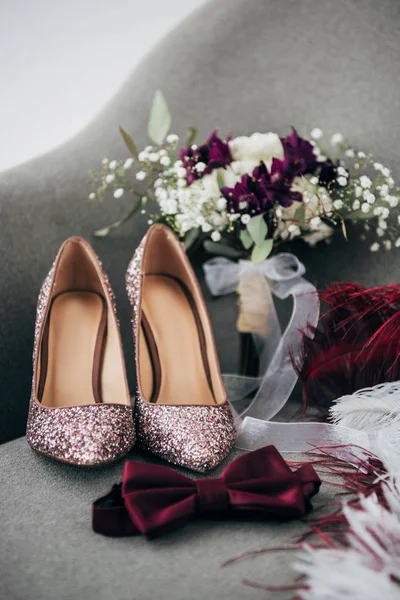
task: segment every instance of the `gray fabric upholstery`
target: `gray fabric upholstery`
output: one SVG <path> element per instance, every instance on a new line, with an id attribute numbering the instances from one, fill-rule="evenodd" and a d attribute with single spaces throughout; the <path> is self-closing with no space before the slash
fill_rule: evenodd
<path id="1" fill-rule="evenodd" d="M 148 109 L 156 87 L 163 90 L 172 110 L 174 130 L 182 134 L 187 125 L 197 124 L 202 138 L 217 126 L 222 132 L 249 133 L 257 130 L 286 132 L 291 124 L 308 129 L 315 126 L 342 131 L 366 150 L 372 150 L 400 176 L 398 147 L 399 129 L 399 3 L 391 0 L 357 2 L 353 0 L 217 0 L 202 8 L 158 45 L 99 116 L 77 137 L 54 152 L 0 175 L 1 268 L 0 307 L 0 439 L 4 441 L 23 434 L 29 397 L 31 374 L 31 352 L 35 305 L 39 287 L 61 242 L 72 233 L 91 239 L 91 231 L 124 213 L 124 202 L 110 201 L 103 206 L 88 202 L 88 171 L 96 169 L 103 156 L 124 156 L 124 148 L 118 132 L 119 123 L 133 133 L 139 145 L 144 143 Z M 299 244 L 296 250 L 307 264 L 309 277 L 320 285 L 335 279 L 357 280 L 370 284 L 390 282 L 399 278 L 393 265 L 398 263 L 399 251 L 371 255 L 361 243 L 347 243 L 339 237 L 330 247 L 322 246 L 313 251 Z M 123 283 L 125 266 L 147 225 L 137 220 L 112 238 L 94 243 L 110 275 L 118 300 L 130 382 L 132 386 L 134 379 L 128 308 Z M 230 333 L 226 324 L 234 320 L 235 302 L 233 298 L 215 301 L 213 313 L 218 347 L 224 370 L 235 366 L 236 346 L 226 342 Z"/>
<path id="2" fill-rule="evenodd" d="M 37 292 L 63 239 L 74 234 L 90 238 L 92 230 L 118 217 L 127 208 L 122 201 L 111 201 L 102 206 L 88 202 L 88 171 L 96 168 L 103 156 L 121 157 L 126 154 L 117 129 L 119 123 L 132 133 L 139 145 L 145 143 L 145 127 L 149 104 L 156 88 L 162 89 L 171 106 L 175 132 L 183 134 L 186 125 L 198 124 L 201 138 L 218 126 L 222 132 L 286 131 L 291 125 L 339 130 L 392 167 L 395 178 L 400 179 L 399 138 L 399 3 L 394 0 L 335 0 L 214 0 L 197 12 L 158 45 L 99 116 L 80 135 L 53 152 L 0 175 L 0 281 L 0 439 L 6 441 L 24 433 L 31 379 L 31 353 Z M 269 555 L 222 570 L 218 566 L 222 560 L 258 546 L 280 545 L 302 530 L 302 525 L 198 523 L 151 544 L 140 540 L 109 540 L 93 534 L 90 529 L 90 503 L 120 477 L 122 465 L 96 470 L 75 469 L 33 455 L 22 438 L 3 445 L 0 450 L 2 529 L 0 539 L 0 577 L 3 597 L 14 600 L 47 599 L 123 600 L 275 598 L 290 597 L 290 593 L 271 595 L 241 587 L 241 577 L 277 584 L 289 581 L 288 554 Z M 370 285 L 398 281 L 399 251 L 371 255 L 360 241 L 348 243 L 338 237 L 331 245 L 311 250 L 300 244 L 293 248 L 307 265 L 309 278 L 320 285 L 330 281 L 348 279 Z M 128 305 L 123 285 L 125 268 L 147 225 L 142 221 L 135 221 L 110 239 L 93 241 L 116 290 L 130 383 L 133 389 L 134 373 Z M 223 371 L 235 369 L 238 342 L 231 336 L 237 308 L 234 296 L 211 300 L 207 294 Z M 326 502 L 328 490 L 324 487 L 317 503 Z"/>
<path id="3" fill-rule="evenodd" d="M 2 598 L 9 600 L 73 600 L 205 600 L 241 600 L 263 598 L 281 600 L 291 598 L 291 593 L 258 593 L 240 583 L 244 577 L 259 583 L 281 585 L 291 581 L 290 563 L 295 555 L 291 552 L 271 553 L 221 569 L 222 562 L 249 550 L 283 545 L 307 530 L 307 525 L 299 522 L 289 523 L 204 522 L 191 524 L 164 537 L 149 542 L 141 538 L 107 538 L 91 532 L 91 502 L 106 493 L 114 483 L 121 479 L 122 463 L 102 469 L 78 468 L 58 463 L 34 454 L 22 438 L 3 445 L 0 455 L 0 467 L 7 480 L 0 488 L 0 502 L 2 509 L 2 529 L 0 539 L 0 575 Z M 330 500 L 327 487 L 313 502 L 318 507 Z M 131 457 L 145 459 L 136 453 Z"/>

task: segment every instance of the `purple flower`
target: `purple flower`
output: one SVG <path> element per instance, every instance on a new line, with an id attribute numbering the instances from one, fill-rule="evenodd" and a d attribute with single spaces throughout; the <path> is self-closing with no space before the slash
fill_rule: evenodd
<path id="1" fill-rule="evenodd" d="M 217 134 L 217 129 L 211 135 L 205 144 L 194 148 L 192 147 L 180 149 L 179 158 L 183 161 L 183 166 L 187 172 L 187 180 L 189 184 L 196 180 L 201 178 L 205 174 L 209 174 L 215 169 L 227 166 L 233 161 L 229 147 L 228 142 L 219 138 Z M 196 167 L 199 163 L 206 166 L 198 170 Z"/>
<path id="2" fill-rule="evenodd" d="M 228 210 L 240 214 L 247 213 L 253 215 L 268 212 L 275 204 L 279 204 L 284 207 L 288 207 L 295 201 L 302 201 L 302 194 L 291 190 L 291 186 L 292 180 L 287 178 L 286 173 L 282 167 L 285 162 L 278 159 L 274 159 L 272 164 L 270 173 L 262 161 L 254 170 L 252 176 L 246 174 L 242 176 L 241 181 L 236 184 L 234 188 L 226 187 L 222 188 L 222 193 L 227 200 Z"/>
<path id="3" fill-rule="evenodd" d="M 286 173 L 286 177 L 294 179 L 293 178 L 301 174 L 313 173 L 317 169 L 318 165 L 314 152 L 313 147 L 309 142 L 299 136 L 294 128 L 292 128 L 292 133 L 285 138 L 281 138 L 284 151 L 284 158 L 282 168 Z"/>

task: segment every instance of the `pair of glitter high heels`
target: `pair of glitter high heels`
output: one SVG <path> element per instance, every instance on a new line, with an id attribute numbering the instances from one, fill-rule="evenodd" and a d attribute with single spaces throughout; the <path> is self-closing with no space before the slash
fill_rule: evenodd
<path id="1" fill-rule="evenodd" d="M 115 461 L 128 452 L 137 441 L 138 446 L 175 464 L 202 472 L 214 468 L 225 458 L 234 443 L 235 429 L 222 380 L 211 327 L 201 291 L 181 244 L 169 228 L 153 224 L 137 249 L 129 265 L 126 277 L 127 290 L 133 313 L 133 331 L 136 353 L 137 395 L 134 412 L 131 407 L 118 322 L 112 289 L 99 260 L 90 245 L 80 238 L 70 238 L 62 246 L 40 292 L 36 320 L 33 363 L 33 381 L 27 428 L 27 441 L 35 451 L 58 460 L 77 465 L 100 465 Z"/>

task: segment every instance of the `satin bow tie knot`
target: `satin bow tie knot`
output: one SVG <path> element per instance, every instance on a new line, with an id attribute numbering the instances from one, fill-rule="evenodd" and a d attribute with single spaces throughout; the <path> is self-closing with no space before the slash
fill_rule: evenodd
<path id="1" fill-rule="evenodd" d="M 216 512 L 221 512 L 226 511 L 229 507 L 229 492 L 223 479 L 221 478 L 211 478 L 209 479 L 200 479 L 195 481 L 197 496 L 197 509 L 199 513 Z"/>
<path id="2" fill-rule="evenodd" d="M 165 534 L 195 518 L 207 516 L 222 518 L 231 518 L 242 514 L 247 518 L 287 520 L 304 516 L 312 507 L 310 500 L 318 491 L 321 483 L 311 464 L 304 465 L 296 471 L 292 471 L 274 446 L 268 446 L 240 456 L 228 465 L 221 477 L 193 480 L 170 468 L 131 461 L 125 463 L 122 485 L 113 487 L 110 493 L 93 503 L 93 528 L 96 532 L 112 536 L 141 535 L 152 538 Z"/>

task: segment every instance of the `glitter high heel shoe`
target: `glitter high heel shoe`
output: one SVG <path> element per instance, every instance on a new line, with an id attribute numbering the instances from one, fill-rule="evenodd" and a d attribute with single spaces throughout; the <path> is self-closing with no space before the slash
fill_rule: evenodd
<path id="1" fill-rule="evenodd" d="M 128 268 L 126 281 L 128 294 L 133 310 L 133 326 L 136 351 L 136 366 L 138 389 L 135 413 L 137 439 L 140 447 L 173 463 L 201 472 L 214 468 L 226 457 L 234 443 L 235 433 L 233 418 L 226 398 L 209 318 L 198 283 L 181 244 L 169 228 L 158 224 L 151 227 L 138 248 Z"/>
<path id="2" fill-rule="evenodd" d="M 113 294 L 108 280 L 95 253 L 89 244 L 80 238 L 70 238 L 62 246 L 40 292 L 37 308 L 33 362 L 33 381 L 27 428 L 27 442 L 35 451 L 61 461 L 78 465 L 98 465 L 110 463 L 127 453 L 135 442 L 133 418 Z"/>

